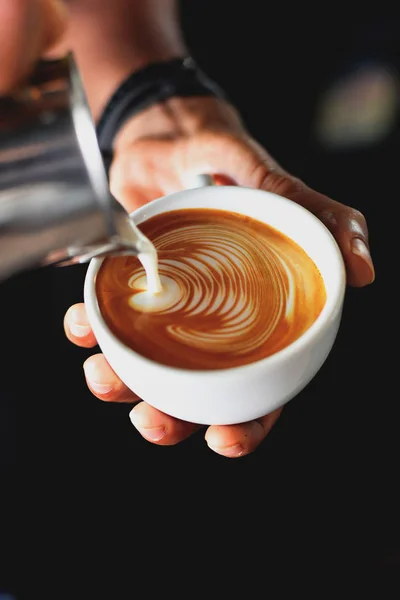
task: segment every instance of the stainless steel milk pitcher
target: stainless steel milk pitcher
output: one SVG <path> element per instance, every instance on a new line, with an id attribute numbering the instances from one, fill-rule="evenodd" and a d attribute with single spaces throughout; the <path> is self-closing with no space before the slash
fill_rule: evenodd
<path id="1" fill-rule="evenodd" d="M 94 127 L 79 74 L 72 56 L 64 59 L 39 63 L 30 80 L 8 97 L 0 97 L 0 281 L 24 269 L 49 264 L 83 262 L 98 254 L 124 252 L 126 237 L 127 214 L 109 192 L 108 183 Z M 135 235 L 129 232 L 130 252 L 135 254 Z"/>

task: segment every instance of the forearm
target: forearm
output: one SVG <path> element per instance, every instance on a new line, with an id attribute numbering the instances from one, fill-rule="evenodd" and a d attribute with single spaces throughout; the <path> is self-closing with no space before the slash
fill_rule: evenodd
<path id="1" fill-rule="evenodd" d="M 93 116 L 96 120 L 110 95 L 126 76 L 152 62 L 183 56 L 187 53 L 180 29 L 178 13 L 177 0 L 66 0 L 69 11 L 69 27 L 62 46 L 57 49 L 57 53 L 64 52 L 69 49 L 73 51 L 81 72 Z"/>

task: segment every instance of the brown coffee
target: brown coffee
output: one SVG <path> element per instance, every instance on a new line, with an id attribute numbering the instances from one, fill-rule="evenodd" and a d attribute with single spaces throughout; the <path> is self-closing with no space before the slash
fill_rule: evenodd
<path id="1" fill-rule="evenodd" d="M 204 370 L 224 369 L 247 364 L 267 357 L 284 348 L 301 336 L 316 320 L 326 301 L 325 285 L 315 264 L 295 242 L 268 225 L 237 213 L 210 209 L 180 209 L 154 216 L 139 226 L 157 248 L 159 270 L 163 291 L 159 294 L 147 293 L 145 271 L 136 257 L 106 258 L 97 274 L 96 289 L 100 310 L 109 328 L 123 343 L 144 356 L 163 364 L 187 369 Z"/>

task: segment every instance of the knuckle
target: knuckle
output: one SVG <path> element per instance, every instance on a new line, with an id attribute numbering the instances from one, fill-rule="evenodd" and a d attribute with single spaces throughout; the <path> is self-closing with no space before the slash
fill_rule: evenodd
<path id="1" fill-rule="evenodd" d="M 365 218 L 364 214 L 359 210 L 354 208 L 348 207 L 349 216 L 352 220 L 364 225 L 366 221 Z"/>
<path id="2" fill-rule="evenodd" d="M 336 212 L 331 208 L 324 208 L 315 212 L 315 216 L 330 229 L 336 226 L 338 223 Z"/>
<path id="3" fill-rule="evenodd" d="M 287 175 L 272 167 L 262 162 L 254 166 L 253 176 L 258 188 L 260 188 L 282 196 L 295 199 L 299 194 L 304 193 L 305 185 L 301 180 Z"/>
<path id="4" fill-rule="evenodd" d="M 218 130 L 205 129 L 198 132 L 196 136 L 196 142 L 204 146 L 208 146 L 215 149 L 216 151 L 220 152 L 227 148 L 233 148 L 240 144 L 240 140 L 233 133 L 228 131 Z"/>
<path id="5" fill-rule="evenodd" d="M 361 235 L 366 229 L 366 221 L 364 215 L 358 210 L 343 204 L 332 201 L 330 205 L 322 208 L 319 210 L 315 211 L 315 216 L 323 222 L 328 228 L 332 229 L 340 226 L 350 230 Z"/>
<path id="6" fill-rule="evenodd" d="M 2 72 L 0 76 L 0 95 L 5 95 L 11 91 L 15 83 L 15 78 L 11 73 L 3 72 Z M 2 66 L 0 66 L 0 73 L 2 69 Z"/>

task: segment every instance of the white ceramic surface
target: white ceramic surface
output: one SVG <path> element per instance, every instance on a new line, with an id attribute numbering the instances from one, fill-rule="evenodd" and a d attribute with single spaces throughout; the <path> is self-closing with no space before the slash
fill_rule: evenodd
<path id="1" fill-rule="evenodd" d="M 95 258 L 89 265 L 85 282 L 84 296 L 88 317 L 100 347 L 110 365 L 127 386 L 145 401 L 164 412 L 184 420 L 202 424 L 232 424 L 258 418 L 285 404 L 303 389 L 321 368 L 333 346 L 340 323 L 345 292 L 345 269 L 340 251 L 333 237 L 323 224 L 309 212 L 289 200 L 264 191 L 228 186 L 216 186 L 187 190 L 156 200 L 133 213 L 135 222 L 139 223 L 159 213 L 180 208 L 213 208 L 229 210 L 244 214 L 269 224 L 297 242 L 315 262 L 324 280 L 327 294 L 326 304 L 314 324 L 295 342 L 272 356 L 248 365 L 224 370 L 198 371 L 173 368 L 153 362 L 129 349 L 110 332 L 101 316 L 95 294 L 95 276 L 103 260 Z"/>

